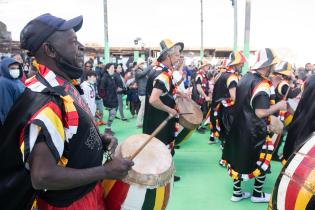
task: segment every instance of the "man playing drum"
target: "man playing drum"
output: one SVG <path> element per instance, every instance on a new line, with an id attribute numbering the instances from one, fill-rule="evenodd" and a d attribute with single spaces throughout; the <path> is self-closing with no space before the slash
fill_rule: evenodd
<path id="1" fill-rule="evenodd" d="M 120 179 L 125 177 L 133 165 L 132 161 L 114 157 L 102 164 L 104 152 L 114 151 L 117 144 L 116 139 L 111 136 L 101 136 L 91 113 L 78 92 L 70 81 L 81 77 L 84 60 L 84 47 L 77 39 L 76 32 L 81 28 L 83 21 L 82 15 L 68 21 L 48 14 L 44 14 L 29 22 L 23 29 L 21 33 L 21 48 L 27 50 L 34 55 L 39 64 L 38 74 L 26 82 L 27 89 L 20 97 L 4 125 L 0 150 L 5 157 L 6 163 L 2 164 L 8 176 L 13 175 L 10 179 L 10 185 L 5 194 L 14 198 L 22 192 L 30 192 L 21 196 L 22 199 L 34 199 L 32 186 L 36 191 L 38 210 L 55 209 L 80 209 L 84 210 L 105 209 L 100 181 L 104 179 Z M 1 206 L 5 209 L 27 209 L 26 205 L 17 207 L 11 206 L 7 207 Z M 22 204 L 16 199 L 2 203 L 6 205 L 9 203 Z M 16 167 L 14 172 L 10 171 L 12 166 Z M 31 201 L 22 201 L 27 205 Z M 25 172 L 25 167 L 29 172 Z"/>
<path id="2" fill-rule="evenodd" d="M 211 132 L 210 137 L 209 144 L 215 143 L 214 136 L 219 137 L 222 142 L 222 145 L 224 149 L 225 137 L 227 132 L 230 128 L 232 121 L 232 117 L 233 107 L 236 95 L 236 89 L 239 79 L 238 75 L 241 71 L 243 66 L 246 59 L 240 51 L 230 53 L 226 71 L 221 74 L 216 80 L 213 91 L 213 99 L 211 107 L 210 116 L 210 124 Z M 222 154 L 222 159 L 219 161 L 220 165 L 225 166 L 224 150 Z"/>
<path id="3" fill-rule="evenodd" d="M 209 108 L 209 103 L 211 99 L 209 96 L 209 81 L 207 77 L 207 74 L 210 67 L 211 66 L 208 60 L 204 59 L 201 66 L 200 66 L 196 76 L 192 91 L 193 95 L 192 96 L 195 102 L 200 106 L 203 113 L 203 118 L 205 118 L 208 112 Z M 205 128 L 203 128 L 201 124 L 197 130 L 197 131 L 201 133 L 205 133 Z"/>
<path id="4" fill-rule="evenodd" d="M 276 61 L 275 57 L 271 49 L 267 48 L 259 51 L 257 61 L 250 71 L 240 80 L 236 90 L 236 98 L 234 108 L 233 121 L 230 132 L 228 133 L 227 140 L 225 147 L 229 173 L 234 182 L 233 193 L 231 201 L 236 202 L 251 196 L 250 192 L 241 192 L 241 181 L 255 178 L 253 194 L 251 198 L 251 202 L 269 202 L 270 194 L 262 192 L 262 188 L 264 183 L 266 174 L 269 170 L 273 147 L 269 132 L 267 128 L 269 121 L 269 116 L 281 110 L 286 110 L 287 107 L 286 102 L 282 101 L 272 106 L 270 100 L 272 83 L 267 79 Z"/>
<path id="5" fill-rule="evenodd" d="M 147 134 L 151 134 L 169 115 L 177 115 L 178 113 L 175 107 L 175 97 L 185 97 L 177 90 L 176 85 L 172 77 L 172 73 L 175 65 L 180 59 L 180 54 L 185 46 L 181 42 L 174 44 L 168 39 L 160 41 L 161 52 L 156 64 L 153 68 L 153 71 L 149 74 L 146 92 L 147 96 L 146 99 L 144 119 L 143 126 L 143 133 Z M 162 141 L 166 145 L 167 145 L 172 152 L 173 153 L 175 131 L 175 120 L 173 117 L 168 123 L 157 135 L 156 138 Z M 180 178 L 175 176 L 175 181 L 178 181 Z"/>
<path id="6" fill-rule="evenodd" d="M 289 62 L 282 61 L 275 66 L 275 70 L 273 73 L 273 81 L 278 81 L 278 84 L 273 84 L 275 88 L 275 101 L 278 102 L 282 100 L 284 100 L 291 99 L 296 97 L 300 94 L 301 90 L 300 88 L 291 88 L 292 84 L 293 72 L 292 64 L 288 63 Z M 280 120 L 284 123 L 285 126 L 288 126 L 292 120 L 292 114 L 288 111 L 281 111 L 275 116 L 278 116 Z M 284 136 L 284 132 L 282 132 L 282 133 L 279 145 L 275 145 L 275 149 L 273 155 L 273 160 L 280 160 L 278 153 L 280 146 Z"/>

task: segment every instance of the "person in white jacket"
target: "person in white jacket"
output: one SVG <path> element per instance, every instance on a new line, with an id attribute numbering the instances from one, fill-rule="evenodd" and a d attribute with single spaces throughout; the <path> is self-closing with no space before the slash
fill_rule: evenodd
<path id="1" fill-rule="evenodd" d="M 81 83 L 81 89 L 83 90 L 84 94 L 85 95 L 82 95 L 85 101 L 89 107 L 93 116 L 95 117 L 96 109 L 96 104 L 95 99 L 96 95 L 95 92 L 96 74 L 94 71 L 91 71 L 87 73 L 87 80 Z"/>

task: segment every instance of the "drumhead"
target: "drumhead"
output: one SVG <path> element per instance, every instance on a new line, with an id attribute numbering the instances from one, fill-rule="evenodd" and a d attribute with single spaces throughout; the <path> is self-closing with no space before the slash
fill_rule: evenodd
<path id="1" fill-rule="evenodd" d="M 181 115 L 179 120 L 181 124 L 185 127 L 189 129 L 193 129 L 199 126 L 201 123 L 203 119 L 203 115 L 201 110 L 199 106 L 193 101 L 191 99 L 183 98 L 177 98 L 176 101 L 177 109 L 178 109 L 180 113 L 193 113 L 191 114 Z"/>
<path id="2" fill-rule="evenodd" d="M 122 180 L 129 184 L 134 184 L 151 189 L 167 185 L 173 178 L 175 171 L 175 167 L 170 152 L 167 148 L 161 141 L 154 137 L 133 160 L 135 165 L 132 168 L 128 173 L 127 177 Z M 145 141 L 150 136 L 146 134 L 139 134 L 131 136 L 124 141 L 116 150 L 116 155 L 124 158 L 128 158 L 132 156 L 136 150 L 138 150 Z"/>
<path id="3" fill-rule="evenodd" d="M 290 107 L 293 111 L 296 111 L 299 101 L 300 100 L 294 99 L 288 99 L 288 103 Z"/>

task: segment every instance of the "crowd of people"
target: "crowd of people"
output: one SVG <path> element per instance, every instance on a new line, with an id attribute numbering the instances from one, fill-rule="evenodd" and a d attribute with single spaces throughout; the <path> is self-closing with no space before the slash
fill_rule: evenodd
<path id="1" fill-rule="evenodd" d="M 203 121 L 196 130 L 209 140 L 209 145 L 221 143 L 222 153 L 219 163 L 222 167 L 226 167 L 233 181 L 233 191 L 231 200 L 235 202 L 251 197 L 251 202 L 268 202 L 271 195 L 262 191 L 266 176 L 270 171 L 270 163 L 271 159 L 285 162 L 297 147 L 308 135 L 297 141 L 298 132 L 309 125 L 300 123 L 303 118 L 303 104 L 308 104 L 303 92 L 313 97 L 310 89 L 314 86 L 312 80 L 315 66 L 308 62 L 303 68 L 295 68 L 291 63 L 278 60 L 272 49 L 266 48 L 259 51 L 256 62 L 247 73 L 241 74 L 246 59 L 241 51 L 231 52 L 230 57 L 214 67 L 206 58 L 196 64 L 193 60 L 182 55 L 184 44 L 180 42 L 174 43 L 167 38 L 160 42 L 161 53 L 157 59 L 149 62 L 141 58 L 130 64 L 125 71 L 122 63 L 96 63 L 92 58 L 84 63 L 84 47 L 77 39 L 75 32 L 81 29 L 83 18 L 79 16 L 69 21 L 48 14 L 44 14 L 29 22 L 21 32 L 21 48 L 28 51 L 28 55 L 16 55 L 1 58 L 0 91 L 1 102 L 0 107 L 1 138 L 0 153 L 6 158 L 1 158 L 4 174 L 1 182 L 9 182 L 8 186 L 0 188 L 1 192 L 18 198 L 19 202 L 6 202 L 7 208 L 22 208 L 33 205 L 35 195 L 37 209 L 49 209 L 65 207 L 69 209 L 76 209 L 83 205 L 87 205 L 87 209 L 106 209 L 102 202 L 102 187 L 100 179 L 123 179 L 134 164 L 131 160 L 112 156 L 117 145 L 115 133 L 111 128 L 115 120 L 127 121 L 124 104 L 128 107 L 133 118 L 137 117 L 135 128 L 142 128 L 144 133 L 150 135 L 169 115 L 174 116 L 156 136 L 170 151 L 174 156 L 174 144 L 177 119 L 179 112 L 176 107 L 176 98 L 192 99 L 202 109 Z M 283 122 L 289 134 L 283 153 L 279 150 L 281 142 L 285 141 L 285 130 L 280 136 L 279 145 L 272 143 L 272 137 L 276 133 L 272 128 L 272 116 Z M 241 191 L 241 182 L 255 178 L 253 193 Z M 287 99 L 301 100 L 297 116 L 290 112 Z M 105 126 L 105 134 L 100 134 L 98 126 Z M 105 123 L 104 110 L 108 111 L 108 117 Z M 314 131 L 314 127 L 308 127 L 308 134 Z M 103 154 L 107 154 L 107 160 L 103 163 Z M 181 177 L 175 175 L 175 181 L 179 181 Z M 289 126 L 292 120 L 293 128 Z"/>

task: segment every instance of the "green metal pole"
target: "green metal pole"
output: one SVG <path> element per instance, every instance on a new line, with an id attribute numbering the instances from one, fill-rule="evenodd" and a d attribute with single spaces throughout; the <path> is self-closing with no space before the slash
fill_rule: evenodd
<path id="1" fill-rule="evenodd" d="M 138 62 L 137 61 L 139 57 L 139 52 L 136 48 L 134 51 L 134 62 Z"/>
<path id="2" fill-rule="evenodd" d="M 245 26 L 244 43 L 244 52 L 243 52 L 245 57 L 249 60 L 249 56 L 250 42 L 250 27 L 251 9 L 251 0 L 246 0 L 245 20 Z M 249 67 L 249 66 L 248 62 L 246 62 L 242 70 L 243 75 L 244 74 L 248 71 Z"/>
<path id="3" fill-rule="evenodd" d="M 108 23 L 107 6 L 107 0 L 103 0 L 104 6 L 104 64 L 106 64 L 110 62 L 110 52 L 108 36 Z"/>

